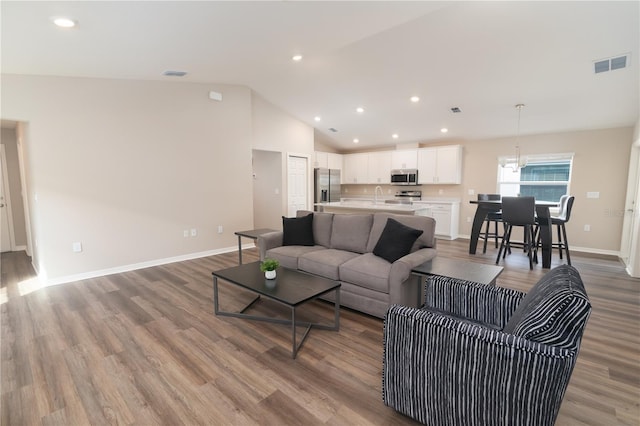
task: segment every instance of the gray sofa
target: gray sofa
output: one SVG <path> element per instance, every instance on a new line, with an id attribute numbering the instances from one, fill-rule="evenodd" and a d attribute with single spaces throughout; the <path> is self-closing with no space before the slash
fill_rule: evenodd
<path id="1" fill-rule="evenodd" d="M 313 235 L 314 245 L 309 246 L 295 245 L 283 245 L 283 230 L 261 235 L 258 240 L 261 261 L 267 258 L 277 259 L 283 267 L 299 270 L 341 282 L 340 300 L 342 305 L 383 319 L 389 306 L 395 304 L 413 307 L 421 306 L 421 289 L 419 278 L 411 273 L 411 269 L 436 256 L 435 221 L 432 217 L 397 215 L 382 212 L 370 214 L 338 214 L 304 211 L 297 211 L 297 218 L 313 214 Z M 372 253 L 383 232 L 388 218 L 392 218 L 403 225 L 423 231 L 411 248 L 410 253 L 391 263 Z M 334 296 L 328 296 L 329 301 Z"/>

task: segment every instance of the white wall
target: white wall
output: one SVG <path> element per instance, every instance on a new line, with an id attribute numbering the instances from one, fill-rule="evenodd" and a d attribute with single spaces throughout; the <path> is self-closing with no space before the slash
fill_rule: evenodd
<path id="1" fill-rule="evenodd" d="M 251 91 L 246 87 L 222 85 L 2 75 L 2 118 L 27 122 L 25 154 L 28 173 L 33 239 L 37 246 L 35 261 L 40 273 L 53 280 L 149 262 L 231 247 L 237 242 L 233 230 L 252 228 L 253 222 L 251 167 L 252 129 Z M 224 102 L 215 102 L 208 99 L 210 89 L 224 93 Z M 197 237 L 183 238 L 183 229 L 197 229 Z M 72 242 L 82 242 L 82 253 L 72 253 Z M 218 224 L 224 226 L 224 234 L 216 233 Z"/>

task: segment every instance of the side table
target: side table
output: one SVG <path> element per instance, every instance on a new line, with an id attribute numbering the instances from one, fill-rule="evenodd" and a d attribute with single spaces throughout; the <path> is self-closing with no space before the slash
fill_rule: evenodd
<path id="1" fill-rule="evenodd" d="M 260 235 L 276 231 L 277 230 L 266 228 L 262 228 L 258 229 L 248 230 L 242 231 L 238 231 L 233 234 L 238 235 L 238 243 L 239 263 L 241 266 L 242 262 L 242 251 L 241 238 L 244 237 L 252 239 L 256 241 Z"/>

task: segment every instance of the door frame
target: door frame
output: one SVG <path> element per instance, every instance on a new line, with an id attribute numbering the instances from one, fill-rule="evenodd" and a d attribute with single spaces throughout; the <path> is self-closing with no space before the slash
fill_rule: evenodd
<path id="1" fill-rule="evenodd" d="M 10 250 L 15 251 L 16 247 L 15 236 L 15 232 L 13 222 L 13 216 L 12 203 L 10 193 L 10 188 L 9 184 L 7 167 L 6 156 L 6 150 L 4 144 L 0 144 L 0 152 L 2 172 L 2 184 L 3 186 L 2 191 L 4 195 L 5 202 L 5 206 L 7 209 L 7 217 L 9 230 L 9 234 Z"/>
<path id="2" fill-rule="evenodd" d="M 620 257 L 626 268 L 626 272 L 633 277 L 640 277 L 640 272 L 638 269 L 640 266 L 640 219 L 639 221 L 640 208 L 638 205 L 638 196 L 640 196 L 640 138 L 633 143 L 631 148 L 628 179 L 623 224 L 623 230 L 621 238 Z"/>

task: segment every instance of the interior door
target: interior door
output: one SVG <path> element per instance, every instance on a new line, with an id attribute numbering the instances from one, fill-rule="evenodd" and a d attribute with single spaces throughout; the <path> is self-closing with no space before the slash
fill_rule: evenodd
<path id="1" fill-rule="evenodd" d="M 638 228 L 637 217 L 638 213 L 637 200 L 638 195 L 640 170 L 640 148 L 636 142 L 631 149 L 631 157 L 630 161 L 624 217 L 620 251 L 620 257 L 627 268 L 627 272 L 633 276 L 640 276 L 635 259 L 638 257 Z"/>
<path id="2" fill-rule="evenodd" d="M 12 229 L 9 216 L 10 212 L 8 194 L 8 185 L 6 173 L 6 162 L 5 158 L 4 145 L 2 145 L 2 149 L 0 151 L 0 252 L 7 252 L 12 250 Z"/>
<path id="3" fill-rule="evenodd" d="M 290 155 L 288 158 L 288 179 L 287 183 L 288 187 L 288 217 L 295 217 L 297 210 L 308 210 L 308 158 L 304 157 Z"/>

